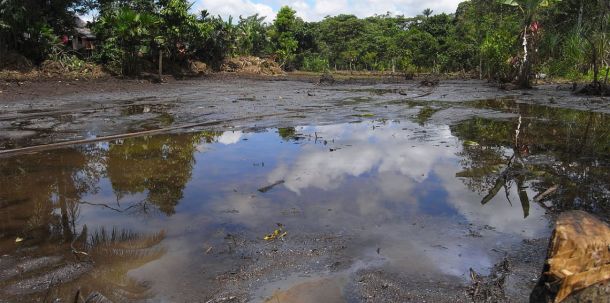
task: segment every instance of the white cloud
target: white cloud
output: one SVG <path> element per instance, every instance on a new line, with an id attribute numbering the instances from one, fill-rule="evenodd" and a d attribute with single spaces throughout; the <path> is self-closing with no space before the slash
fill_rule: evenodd
<path id="1" fill-rule="evenodd" d="M 224 18 L 231 16 L 237 19 L 240 15 L 244 17 L 256 14 L 266 17 L 268 22 L 271 22 L 275 17 L 274 9 L 269 5 L 262 3 L 256 3 L 250 0 L 200 0 L 195 7 L 197 11 L 206 10 L 212 15 L 220 15 Z"/>
<path id="2" fill-rule="evenodd" d="M 319 16 L 331 15 L 335 15 L 343 12 L 348 11 L 349 4 L 347 0 L 341 0 L 337 1 L 329 0 L 317 0 L 315 3 L 314 10 L 315 14 Z"/>
<path id="3" fill-rule="evenodd" d="M 358 177 L 368 173 L 376 177 L 370 177 L 377 186 L 370 189 L 373 195 L 361 193 L 355 194 L 363 201 L 354 201 L 351 205 L 360 210 L 361 214 L 380 213 L 380 204 L 393 198 L 398 201 L 412 195 L 411 190 L 422 190 L 416 186 L 423 182 L 432 174 L 438 177 L 441 185 L 448 195 L 447 202 L 472 223 L 494 226 L 498 232 L 533 238 L 546 231 L 547 223 L 543 216 L 544 210 L 536 204 L 531 205 L 529 218 L 524 219 L 520 204 L 510 205 L 503 194 L 498 195 L 489 205 L 482 206 L 480 202 L 482 197 L 468 189 L 461 180 L 455 177 L 457 172 L 463 169 L 454 164 L 458 159 L 456 154 L 460 149 L 459 145 L 447 147 L 438 144 L 439 141 L 452 141 L 456 140 L 448 126 L 427 127 L 427 139 L 422 141 L 412 132 L 387 130 L 383 131 L 373 130 L 367 122 L 359 125 L 334 125 L 298 129 L 304 133 L 316 133 L 326 139 L 340 138 L 343 145 L 341 149 L 331 153 L 326 149 L 321 149 L 314 146 L 303 146 L 299 155 L 290 165 L 281 164 L 268 175 L 268 182 L 272 183 L 279 180 L 285 180 L 284 187 L 297 194 L 308 188 L 314 188 L 330 191 L 346 186 L 346 180 L 351 177 Z M 516 186 L 512 187 L 510 194 L 512 201 L 519 201 Z M 529 192 L 530 197 L 534 196 L 534 192 Z"/>
<path id="4" fill-rule="evenodd" d="M 457 5 L 464 0 L 446 0 L 434 1 L 412 0 L 299 0 L 295 1 L 281 0 L 198 0 L 197 9 L 206 9 L 214 15 L 219 14 L 224 17 L 232 15 L 236 18 L 240 15 L 245 16 L 252 15 L 256 13 L 267 17 L 267 21 L 270 22 L 274 19 L 278 9 L 284 5 L 288 5 L 297 11 L 297 15 L 307 21 L 318 21 L 329 15 L 333 16 L 341 14 L 353 14 L 359 17 L 365 17 L 372 16 L 376 14 L 380 15 L 389 12 L 393 14 L 401 14 L 407 16 L 415 16 L 419 14 L 426 8 L 430 8 L 436 13 L 451 13 L 455 12 Z"/>
<path id="5" fill-rule="evenodd" d="M 329 14 L 334 15 L 342 13 L 346 13 L 353 14 L 359 17 L 366 17 L 378 14 L 380 15 L 389 12 L 396 15 L 415 16 L 421 13 L 424 9 L 428 8 L 432 9 L 435 13 L 454 13 L 458 4 L 463 0 L 449 0 L 433 1 L 411 0 L 391 0 L 387 1 L 383 0 L 351 0 L 341 7 L 334 7 Z M 318 3 L 322 3 L 323 0 L 317 0 Z"/>
<path id="6" fill-rule="evenodd" d="M 420 182 L 424 180 L 434 164 L 440 159 L 452 157 L 456 150 L 445 148 L 434 148 L 432 143 L 425 142 L 422 144 L 408 137 L 409 133 L 380 132 L 373 130 L 367 123 L 347 128 L 343 125 L 321 126 L 306 132 L 315 132 L 327 138 L 343 138 L 347 145 L 332 153 L 312 146 L 304 146 L 302 154 L 295 162 L 291 168 L 281 165 L 269 175 L 269 181 L 285 180 L 285 187 L 297 193 L 306 188 L 310 187 L 328 190 L 337 188 L 346 177 L 352 176 L 357 177 L 369 172 L 390 173 L 398 173 L 409 177 L 415 182 Z M 449 127 L 439 127 L 435 135 L 441 138 L 451 137 Z M 364 144 L 360 142 L 374 142 L 374 144 Z"/>
<path id="7" fill-rule="evenodd" d="M 237 143 L 242 139 L 243 133 L 242 131 L 228 131 L 224 133 L 218 138 L 218 142 L 225 145 L 229 145 Z"/>
<path id="8" fill-rule="evenodd" d="M 291 1 L 291 3 L 289 4 L 292 8 L 296 10 L 297 14 L 297 16 L 303 19 L 304 20 L 313 20 L 317 17 L 312 13 L 312 7 L 305 1 Z M 267 21 L 271 21 L 273 20 L 269 20 Z"/>

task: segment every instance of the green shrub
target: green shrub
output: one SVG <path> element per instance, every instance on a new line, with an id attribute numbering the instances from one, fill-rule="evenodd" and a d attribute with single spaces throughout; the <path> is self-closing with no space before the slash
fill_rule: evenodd
<path id="1" fill-rule="evenodd" d="M 559 76 L 574 80 L 582 80 L 586 71 L 586 48 L 587 44 L 581 36 L 575 33 L 569 35 L 559 44 L 558 51 L 556 51 L 555 57 L 550 59 L 543 68 L 550 76 Z"/>
<path id="2" fill-rule="evenodd" d="M 322 58 L 319 54 L 311 54 L 311 55 L 304 56 L 302 69 L 306 71 L 317 72 L 321 72 L 329 69 L 329 63 L 327 59 L 326 58 Z"/>
<path id="3" fill-rule="evenodd" d="M 511 52 L 513 49 L 513 44 L 514 38 L 510 33 L 502 31 L 495 31 L 487 35 L 480 48 L 480 54 L 482 57 L 483 67 L 483 71 L 486 76 L 492 79 L 499 80 L 510 80 L 512 77 L 513 68 L 510 63 L 512 56 Z"/>

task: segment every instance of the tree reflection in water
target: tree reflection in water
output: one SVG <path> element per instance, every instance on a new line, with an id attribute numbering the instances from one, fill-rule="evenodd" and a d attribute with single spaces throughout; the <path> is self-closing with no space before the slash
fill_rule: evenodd
<path id="1" fill-rule="evenodd" d="M 305 200 L 315 201 L 315 194 L 337 195 L 332 214 L 347 214 L 347 218 L 368 219 L 359 213 L 351 218 L 350 210 L 355 208 L 346 184 L 364 184 L 372 196 L 361 200 L 363 210 L 372 217 L 392 218 L 397 209 L 408 211 L 426 203 L 417 197 L 405 204 L 404 197 L 428 182 L 437 182 L 443 186 L 437 200 L 445 201 L 444 208 L 465 213 L 461 200 L 445 198 L 445 189 L 458 188 L 460 199 L 470 201 L 472 196 L 453 176 L 457 149 L 463 170 L 456 175 L 471 189 L 480 194 L 484 204 L 498 203 L 503 196 L 520 201 L 526 217 L 533 195 L 557 188 L 539 203 L 552 210 L 581 208 L 608 215 L 608 167 L 610 151 L 609 122 L 606 115 L 524 106 L 508 102 L 502 106 L 522 117 L 520 127 L 518 119 L 504 120 L 472 119 L 451 127 L 451 132 L 464 142 L 464 147 L 440 146 L 448 137 L 457 142 L 445 126 L 422 139 L 423 127 L 414 124 L 379 127 L 384 121 L 356 128 L 351 124 L 324 127 L 324 139 L 319 140 L 320 129 L 312 128 L 302 134 L 303 129 L 285 128 L 242 144 L 242 133 L 226 133 L 221 140 L 218 133 L 170 134 L 121 140 L 15 157 L 0 162 L 0 253 L 18 257 L 21 261 L 0 260 L 0 291 L 10 289 L 16 298 L 42 298 L 46 296 L 72 299 L 79 287 L 83 296 L 95 291 L 114 301 L 139 300 L 151 295 L 149 287 L 129 278 L 127 272 L 162 257 L 166 253 L 161 244 L 165 235 L 161 228 L 171 229 L 168 220 L 179 221 L 184 217 L 176 215 L 178 202 L 183 204 L 188 212 L 201 201 L 184 201 L 184 193 L 192 177 L 196 159 L 209 159 L 218 163 L 204 163 L 216 170 L 203 178 L 221 178 L 217 182 L 243 182 L 244 188 L 259 188 L 260 178 L 273 169 L 280 177 L 269 182 L 285 180 L 284 186 L 266 194 L 265 199 L 278 199 L 281 203 L 302 193 Z M 266 208 L 254 209 L 251 197 L 234 190 L 226 197 L 213 181 L 193 189 L 194 193 L 219 192 L 209 209 L 224 212 L 227 206 L 248 227 L 274 216 L 265 214 Z M 288 170 L 281 166 L 258 167 L 241 170 L 242 162 L 231 162 L 253 148 L 253 143 L 279 148 L 278 154 L 295 152 L 296 159 L 289 157 L 282 158 L 294 167 Z M 18 276 L 5 275 L 4 268 L 17 268 L 20 261 L 35 263 L 42 258 L 59 256 L 59 262 L 41 265 Z M 90 266 L 75 274 L 64 274 L 50 286 L 50 273 L 75 264 Z M 201 142 L 220 142 L 218 150 L 207 157 L 195 157 L 204 148 Z M 305 148 L 292 144 L 279 144 L 277 134 L 285 141 L 314 141 Z M 252 160 L 267 156 L 268 151 L 255 144 Z M 144 213 L 157 225 L 133 221 Z M 398 189 L 378 187 L 388 185 L 388 180 L 399 180 Z M 212 213 L 213 223 L 225 223 L 226 217 Z M 498 208 L 485 206 L 487 216 Z M 497 104 L 481 102 L 480 107 L 492 107 Z M 383 197 L 377 189 L 387 189 L 387 195 Z M 328 202 L 321 201 L 325 215 Z M 530 219 L 535 216 L 537 208 L 532 208 Z M 404 182 L 414 184 L 413 188 L 404 187 Z M 414 128 L 394 136 L 406 127 Z M 368 187 L 370 180 L 380 180 Z M 325 224 L 314 224 L 313 230 Z M 32 283 L 41 287 L 27 288 Z"/>
<path id="2" fill-rule="evenodd" d="M 118 211 L 128 216 L 155 208 L 165 215 L 173 215 L 175 207 L 181 199 L 195 162 L 194 153 L 201 142 L 212 142 L 219 134 L 211 132 L 133 138 L 102 144 L 89 145 L 15 157 L 7 161 L 0 161 L 0 253 L 11 256 L 1 261 L 3 270 L 0 274 L 0 287 L 17 298 L 43 301 L 51 297 L 73 300 L 77 291 L 83 296 L 94 292 L 115 302 L 145 299 L 148 294 L 148 288 L 127 276 L 128 271 L 142 266 L 161 257 L 166 252 L 158 245 L 165 237 L 164 232 L 143 234 L 124 229 L 98 227 L 94 233 L 89 234 L 86 223 L 79 220 L 83 206 L 100 205 L 112 212 Z M 117 197 L 116 203 L 88 203 L 84 198 L 98 192 L 101 181 L 107 178 Z M 121 197 L 145 192 L 145 200 L 134 203 L 127 198 L 129 206 L 121 205 Z M 24 266 L 32 268 L 31 272 L 25 272 L 17 276 L 4 274 L 14 271 L 19 272 Z M 60 263 L 46 264 L 40 260 L 61 260 Z"/>
<path id="3" fill-rule="evenodd" d="M 46 242 L 71 241 L 75 231 L 75 221 L 79 214 L 81 196 L 97 191 L 97 185 L 100 178 L 103 174 L 103 169 L 97 165 L 102 159 L 100 151 L 90 147 L 84 147 L 77 149 L 66 149 L 61 151 L 38 154 L 26 155 L 7 161 L 0 161 L 0 213 L 2 217 L 0 221 L 0 229 L 3 235 L 0 246 L 3 252 L 7 249 L 12 250 L 16 246 L 9 243 L 18 237 L 23 238 L 31 245 L 38 245 Z"/>
<path id="4" fill-rule="evenodd" d="M 87 230 L 85 226 L 81 235 L 82 241 L 76 244 L 76 249 L 85 251 L 94 265 L 93 270 L 79 281 L 80 289 L 83 294 L 98 293 L 114 302 L 121 302 L 146 299 L 150 295 L 148 286 L 139 282 L 127 275 L 129 271 L 143 266 L 162 257 L 165 253 L 165 249 L 159 245 L 166 235 L 163 231 L 147 235 L 137 233 L 127 230 L 112 229 L 110 232 L 102 228 L 87 237 Z M 67 288 L 66 295 L 72 293 L 73 286 Z"/>
<path id="5" fill-rule="evenodd" d="M 218 134 L 212 133 L 147 136 L 113 142 L 109 145 L 107 160 L 107 173 L 118 201 L 125 195 L 146 192 L 147 196 L 145 200 L 140 203 L 139 209 L 146 212 L 148 203 L 156 207 L 167 216 L 175 213 L 174 209 L 183 196 L 183 191 L 191 177 L 192 169 L 195 163 L 194 154 L 198 144 L 202 139 L 209 142 Z"/>
<path id="6" fill-rule="evenodd" d="M 573 209 L 582 209 L 598 213 L 610 221 L 610 173 L 608 169 L 610 153 L 610 120 L 606 114 L 519 104 L 508 101 L 480 101 L 478 107 L 510 110 L 520 115 L 521 119 L 507 120 L 496 120 L 477 118 L 464 122 L 452 127 L 452 132 L 465 142 L 463 150 L 459 154 L 464 171 L 457 174 L 471 190 L 484 195 L 483 204 L 490 202 L 503 188 L 508 199 L 511 186 L 516 186 L 525 216 L 527 216 L 530 202 L 526 189 L 529 185 L 538 195 L 536 201 L 549 210 L 558 211 Z M 519 130 L 517 141 L 515 137 L 517 129 Z M 541 203 L 546 199 L 551 203 Z M 553 190 L 545 193 L 549 189 Z"/>

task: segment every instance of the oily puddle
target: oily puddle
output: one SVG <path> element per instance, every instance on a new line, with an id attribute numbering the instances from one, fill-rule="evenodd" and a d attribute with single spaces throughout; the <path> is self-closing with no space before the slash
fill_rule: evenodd
<path id="1" fill-rule="evenodd" d="M 583 208 L 608 214 L 608 121 L 604 115 L 590 120 L 585 112 L 564 125 L 548 120 L 498 120 L 472 119 L 453 126 L 400 121 L 381 121 L 287 128 L 251 133 L 238 131 L 185 133 L 139 137 L 0 159 L 0 299 L 38 301 L 47 298 L 74 298 L 75 294 L 104 296 L 114 301 L 206 301 L 215 299 L 264 301 L 276 297 L 295 302 L 320 299 L 309 294 L 312 288 L 336 302 L 358 297 L 358 273 L 372 269 L 397 273 L 411 280 L 432 279 L 468 284 L 470 267 L 482 274 L 502 259 L 505 248 L 525 240 L 549 236 L 547 211 Z M 277 229 L 278 234 L 269 241 L 262 238 Z"/>

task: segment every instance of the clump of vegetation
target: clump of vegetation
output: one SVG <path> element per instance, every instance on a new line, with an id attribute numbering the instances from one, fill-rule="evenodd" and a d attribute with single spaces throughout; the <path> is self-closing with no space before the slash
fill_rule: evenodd
<path id="1" fill-rule="evenodd" d="M 329 68 L 329 63 L 327 59 L 323 58 L 317 54 L 308 54 L 304 56 L 303 61 L 303 65 L 301 69 L 305 71 L 318 72 L 323 72 L 328 70 Z"/>
<path id="2" fill-rule="evenodd" d="M 149 72 L 181 70 L 177 66 L 189 67 L 194 62 L 204 62 L 213 69 L 219 70 L 227 58 L 255 56 L 272 59 L 285 71 L 298 70 L 321 72 L 335 70 L 389 72 L 400 72 L 409 77 L 416 73 L 448 73 L 477 74 L 481 78 L 504 82 L 513 81 L 523 87 L 530 87 L 534 76 L 542 74 L 576 80 L 588 80 L 596 87 L 607 86 L 610 55 L 608 50 L 609 8 L 606 0 L 473 0 L 460 3 L 454 14 L 436 14 L 428 9 L 414 17 L 388 14 L 362 18 L 351 15 L 329 16 L 317 22 L 307 22 L 298 17 L 295 10 L 287 6 L 281 8 L 273 21 L 257 15 L 224 19 L 219 16 L 212 16 L 206 11 L 194 12 L 188 0 L 127 1 L 121 0 L 76 0 L 45 3 L 2 0 L 0 6 L 0 58 L 9 58 L 8 54 L 20 53 L 37 66 L 52 56 L 57 37 L 73 35 L 74 16 L 92 10 L 97 14 L 90 26 L 97 37 L 96 48 L 91 56 L 76 56 L 104 66 L 111 72 L 122 75 L 135 76 Z"/>
<path id="3" fill-rule="evenodd" d="M 435 108 L 428 106 L 426 106 L 421 109 L 417 115 L 415 120 L 421 125 L 424 125 L 434 114 L 440 110 L 439 108 Z"/>

